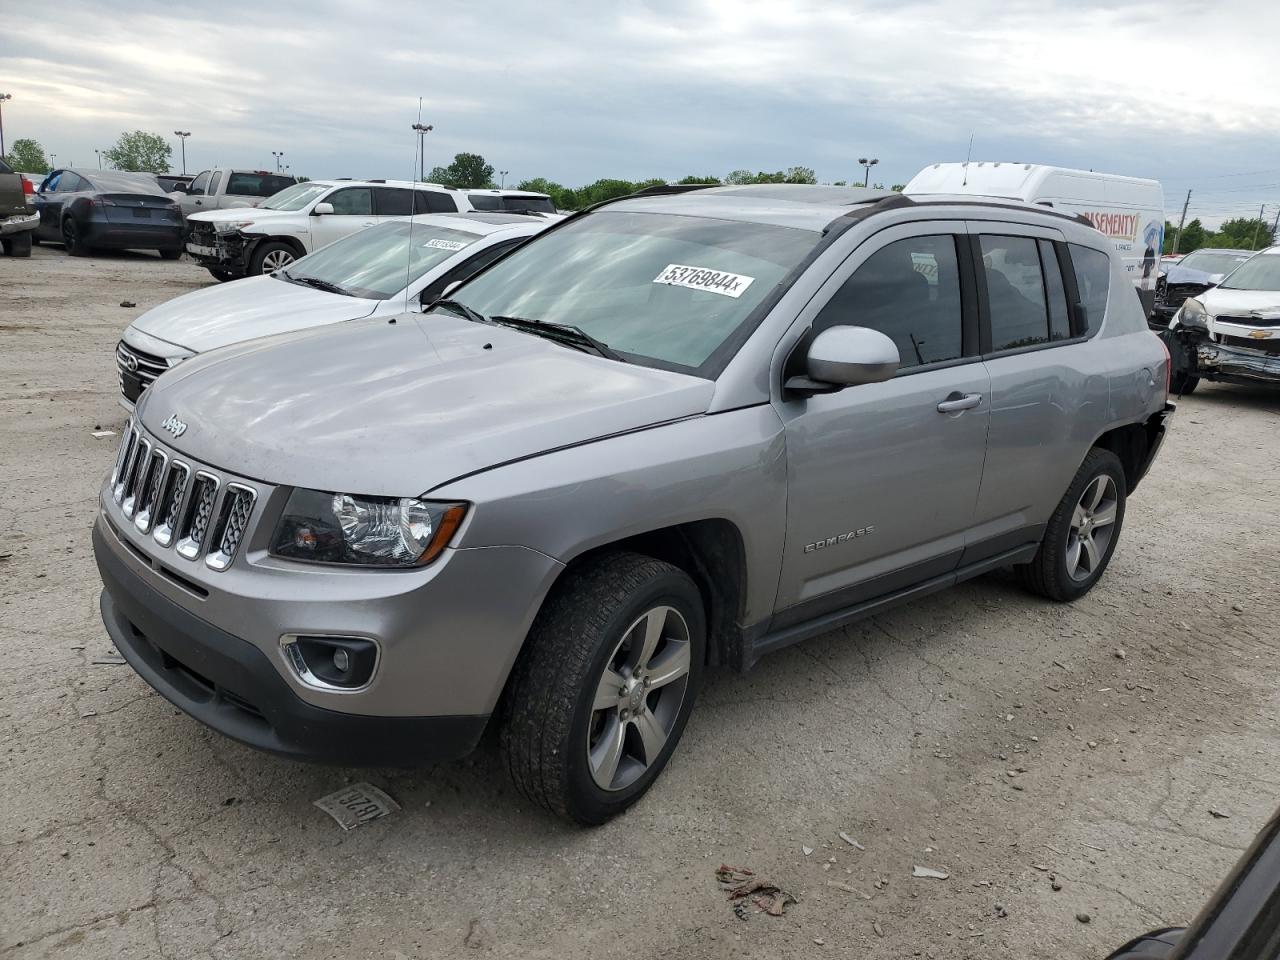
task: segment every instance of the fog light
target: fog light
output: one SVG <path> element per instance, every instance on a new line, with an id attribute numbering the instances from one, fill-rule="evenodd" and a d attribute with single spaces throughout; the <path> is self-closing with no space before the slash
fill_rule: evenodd
<path id="1" fill-rule="evenodd" d="M 282 651 L 286 661 L 304 684 L 318 689 L 333 690 L 355 690 L 367 686 L 371 681 L 377 665 L 379 648 L 376 642 L 367 638 L 308 635 L 287 635 L 281 638 Z"/>

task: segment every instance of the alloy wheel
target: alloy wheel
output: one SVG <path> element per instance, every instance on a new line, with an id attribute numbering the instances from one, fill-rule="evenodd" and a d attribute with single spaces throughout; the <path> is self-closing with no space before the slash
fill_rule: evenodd
<path id="1" fill-rule="evenodd" d="M 596 686 L 586 745 L 589 768 L 596 785 L 607 791 L 620 791 L 635 782 L 659 757 L 677 721 L 688 688 L 691 651 L 689 627 L 681 613 L 671 606 L 657 606 L 644 613 L 627 629 L 611 655 Z"/>
<path id="2" fill-rule="evenodd" d="M 1109 474 L 1099 474 L 1086 486 L 1074 508 L 1066 548 L 1066 566 L 1069 576 L 1076 581 L 1085 581 L 1097 570 L 1105 557 L 1114 535 L 1118 506 L 1118 493 L 1114 479 Z"/>
<path id="3" fill-rule="evenodd" d="M 262 273 L 267 274 L 273 273 L 278 270 L 282 269 L 294 262 L 295 258 L 291 253 L 285 250 L 273 250 L 266 253 L 263 259 L 262 266 Z"/>

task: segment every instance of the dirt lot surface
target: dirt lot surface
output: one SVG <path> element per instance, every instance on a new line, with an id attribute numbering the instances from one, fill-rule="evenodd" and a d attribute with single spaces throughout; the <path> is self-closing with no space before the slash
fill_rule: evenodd
<path id="1" fill-rule="evenodd" d="M 1029 598 L 1006 577 L 995 575 L 772 656 L 747 675 L 712 675 L 672 765 L 648 797 L 624 817 L 598 830 L 572 829 L 533 810 L 511 790 L 490 744 L 470 761 L 410 773 L 312 767 L 260 754 L 217 736 L 174 710 L 125 666 L 92 663 L 111 651 L 96 608 L 100 587 L 88 540 L 99 488 L 120 439 L 90 434 L 123 425 L 111 351 L 124 326 L 141 311 L 210 281 L 195 265 L 138 254 L 74 260 L 46 246 L 29 259 L 0 259 L 0 753 L 0 958 L 221 958 L 618 957 L 1099 958 L 1139 931 L 1189 920 L 1278 803 L 1279 596 L 1273 586 L 1280 535 L 1280 395 L 1207 385 L 1183 402 L 1162 457 L 1131 503 L 1121 545 L 1101 586 L 1072 607 Z M 800 898 L 784 917 L 735 917 L 713 875 L 720 863 L 752 868 Z M 345 834 L 311 802 L 351 780 L 369 779 L 403 804 L 398 814 Z M 947 871 L 949 879 L 912 879 L 915 864 Z"/>

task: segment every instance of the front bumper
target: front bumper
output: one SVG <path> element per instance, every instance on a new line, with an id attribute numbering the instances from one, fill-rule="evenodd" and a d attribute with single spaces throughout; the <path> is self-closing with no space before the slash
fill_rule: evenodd
<path id="1" fill-rule="evenodd" d="M 9 236 L 22 232 L 34 230 L 40 222 L 40 217 L 38 213 L 19 214 L 0 220 L 0 236 Z"/>
<path id="2" fill-rule="evenodd" d="M 146 682 L 187 714 L 227 736 L 254 747 L 293 758 L 358 766 L 415 766 L 464 756 L 476 748 L 489 716 L 382 717 L 343 713 L 314 706 L 297 697 L 259 648 L 199 618 L 149 586 L 103 541 L 110 533 L 97 524 L 93 533 L 95 554 L 104 584 L 100 605 L 104 624 L 117 649 Z"/>
<path id="3" fill-rule="evenodd" d="M 1179 326 L 1170 331 L 1169 336 L 1174 342 L 1169 345 L 1172 352 L 1175 345 L 1181 350 L 1180 359 L 1187 371 L 1197 377 L 1212 381 L 1248 385 L 1280 386 L 1280 330 L 1272 328 L 1252 328 L 1218 324 L 1216 340 L 1198 330 Z M 1256 340 L 1258 347 L 1237 345 L 1240 340 L 1251 343 Z M 1252 334 L 1263 332 L 1268 335 L 1257 339 Z"/>
<path id="4" fill-rule="evenodd" d="M 253 250 L 260 238 L 246 236 L 238 232 L 228 233 L 217 233 L 212 230 L 193 228 L 188 234 L 184 247 L 187 255 L 206 268 L 222 270 L 232 273 L 242 274 L 246 271 Z"/>

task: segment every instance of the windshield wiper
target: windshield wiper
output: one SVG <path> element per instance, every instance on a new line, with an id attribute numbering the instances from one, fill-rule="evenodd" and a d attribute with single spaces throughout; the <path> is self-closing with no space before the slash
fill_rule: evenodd
<path id="1" fill-rule="evenodd" d="M 428 309 L 439 307 L 449 310 L 472 322 L 481 323 L 490 323 L 489 318 L 465 304 L 451 298 L 443 298 L 434 301 L 429 305 Z"/>
<path id="2" fill-rule="evenodd" d="M 319 278 L 307 276 L 295 276 L 286 270 L 281 271 L 288 280 L 295 283 L 308 285 L 321 290 L 346 296 L 355 296 L 351 291 L 337 284 Z"/>
<path id="3" fill-rule="evenodd" d="M 499 315 L 490 318 L 491 322 L 534 334 L 564 345 L 595 354 L 611 360 L 625 362 L 623 357 L 605 343 L 595 338 L 576 326 L 539 320 Z"/>

